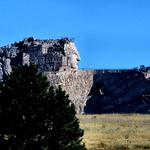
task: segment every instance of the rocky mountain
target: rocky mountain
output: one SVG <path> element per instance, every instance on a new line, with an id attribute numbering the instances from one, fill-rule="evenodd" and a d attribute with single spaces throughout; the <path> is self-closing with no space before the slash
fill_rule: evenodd
<path id="1" fill-rule="evenodd" d="M 80 59 L 80 57 L 74 42 L 70 39 L 66 38 L 53 40 L 43 40 L 35 39 L 31 37 L 7 46 L 0 47 L 0 82 L 3 82 L 4 77 L 10 74 L 13 66 L 28 64 L 33 63 L 37 65 L 40 71 L 48 77 L 49 83 L 55 87 L 59 85 L 69 94 L 70 99 L 75 105 L 77 113 L 91 113 L 89 114 L 98 113 L 150 113 L 150 75 L 149 68 L 144 69 L 143 65 L 140 69 L 124 70 L 90 70 L 78 69 L 78 62 Z"/>

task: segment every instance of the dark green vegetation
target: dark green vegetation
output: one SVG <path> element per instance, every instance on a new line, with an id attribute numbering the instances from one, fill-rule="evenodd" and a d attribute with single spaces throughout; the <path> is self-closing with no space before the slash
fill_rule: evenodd
<path id="1" fill-rule="evenodd" d="M 86 150 L 85 146 L 82 142 L 83 130 L 79 126 L 79 121 L 74 114 L 76 114 L 74 106 L 70 101 L 67 96 L 65 92 L 60 87 L 54 91 L 53 87 L 49 87 L 49 84 L 46 77 L 39 73 L 37 69 L 33 64 L 29 66 L 21 66 L 13 69 L 12 73 L 7 78 L 0 86 L 0 149 L 13 150 L 19 150 L 17 149 L 26 150 L 34 149 L 37 150 Z"/>

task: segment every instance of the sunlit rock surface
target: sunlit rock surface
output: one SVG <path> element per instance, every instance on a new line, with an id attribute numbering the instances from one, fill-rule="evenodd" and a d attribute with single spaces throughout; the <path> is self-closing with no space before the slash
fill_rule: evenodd
<path id="1" fill-rule="evenodd" d="M 10 74 L 13 66 L 22 65 L 33 63 L 38 65 L 39 71 L 43 72 L 48 78 L 50 85 L 57 87 L 59 84 L 69 95 L 70 100 L 75 104 L 76 110 L 79 113 L 131 113 L 150 113 L 150 70 L 140 70 L 136 69 L 130 70 L 90 70 L 78 69 L 78 61 L 80 61 L 80 56 L 74 42 L 67 38 L 52 40 L 42 40 L 31 38 L 27 38 L 22 41 L 6 46 L 0 47 L 0 81 L 2 82 L 5 76 Z"/>

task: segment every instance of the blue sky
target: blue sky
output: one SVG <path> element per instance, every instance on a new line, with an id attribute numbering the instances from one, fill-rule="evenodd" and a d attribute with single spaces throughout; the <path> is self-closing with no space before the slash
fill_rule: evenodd
<path id="1" fill-rule="evenodd" d="M 0 0 L 0 47 L 32 36 L 36 38 L 45 39 L 68 37 L 75 39 L 75 42 L 82 59 L 79 64 L 79 68 L 92 68 L 99 69 L 110 68 L 114 69 L 127 68 L 132 68 L 143 64 L 146 66 L 150 66 L 150 0 Z"/>

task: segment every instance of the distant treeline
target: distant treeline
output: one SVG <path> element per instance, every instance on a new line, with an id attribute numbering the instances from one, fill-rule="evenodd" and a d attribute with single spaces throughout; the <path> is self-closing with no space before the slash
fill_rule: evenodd
<path id="1" fill-rule="evenodd" d="M 139 66 L 141 67 L 137 67 L 126 69 L 128 68 L 124 69 L 123 68 L 119 69 L 98 69 L 84 68 L 79 68 L 82 70 L 92 70 L 100 72 L 124 72 L 133 71 L 137 71 L 148 72 L 146 71 L 150 70 L 150 68 L 148 65 L 147 67 L 144 65 Z"/>

